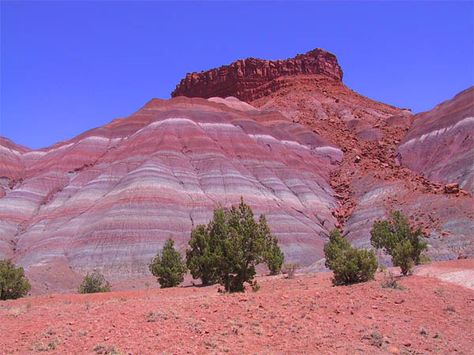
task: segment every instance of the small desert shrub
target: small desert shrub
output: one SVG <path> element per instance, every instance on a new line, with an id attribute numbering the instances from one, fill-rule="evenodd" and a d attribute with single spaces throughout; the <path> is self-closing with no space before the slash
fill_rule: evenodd
<path id="1" fill-rule="evenodd" d="M 149 266 L 151 272 L 157 279 L 160 284 L 161 288 L 174 287 L 180 284 L 184 279 L 184 275 L 186 272 L 186 266 L 179 252 L 174 249 L 174 242 L 170 237 L 166 242 L 161 255 L 157 254 Z"/>
<path id="2" fill-rule="evenodd" d="M 378 331 L 374 331 L 368 336 L 366 336 L 372 346 L 379 347 L 379 348 L 382 347 L 383 343 L 383 337 Z"/>
<path id="3" fill-rule="evenodd" d="M 97 344 L 93 349 L 93 350 L 96 354 L 113 355 L 119 355 L 122 353 L 114 347 L 115 346 L 109 345 Z"/>
<path id="4" fill-rule="evenodd" d="M 255 279 L 251 284 L 251 287 L 253 292 L 257 292 L 259 291 L 261 287 L 257 282 Z"/>
<path id="5" fill-rule="evenodd" d="M 443 288 L 439 287 L 434 290 L 434 294 L 440 297 L 444 296 L 445 292 Z"/>
<path id="6" fill-rule="evenodd" d="M 325 265 L 334 272 L 333 285 L 346 285 L 356 283 L 365 282 L 373 279 L 378 266 L 377 260 L 374 252 L 363 249 L 353 248 L 345 238 L 340 234 L 339 230 L 335 229 L 330 234 L 329 242 L 325 245 L 324 250 L 326 260 Z"/>
<path id="7" fill-rule="evenodd" d="M 388 288 L 402 290 L 403 288 L 398 282 L 395 277 L 391 271 L 384 271 L 384 276 L 381 284 L 382 288 Z"/>
<path id="8" fill-rule="evenodd" d="M 92 293 L 109 292 L 111 289 L 110 284 L 101 273 L 97 271 L 93 271 L 92 273 L 88 273 L 84 278 L 78 290 L 82 294 Z"/>
<path id="9" fill-rule="evenodd" d="M 259 219 L 258 226 L 259 233 L 263 239 L 264 243 L 263 260 L 266 264 L 269 270 L 271 275 L 276 275 L 280 273 L 284 262 L 284 255 L 278 244 L 278 239 L 272 233 L 267 223 L 265 215 L 261 215 Z"/>
<path id="10" fill-rule="evenodd" d="M 8 315 L 9 315 L 16 318 L 23 314 L 28 313 L 31 308 L 31 304 L 30 306 L 26 305 L 21 305 L 17 307 L 12 307 L 8 309 Z"/>
<path id="11" fill-rule="evenodd" d="M 375 248 L 383 250 L 392 257 L 392 262 L 394 266 L 399 266 L 403 275 L 411 274 L 414 265 L 418 265 L 422 263 L 426 263 L 428 259 L 423 253 L 427 248 L 427 244 L 423 239 L 421 229 L 415 229 L 410 226 L 407 218 L 399 211 L 395 211 L 390 213 L 390 219 L 375 222 L 371 231 L 371 243 Z"/>
<path id="12" fill-rule="evenodd" d="M 157 316 L 154 312 L 150 311 L 146 316 L 147 323 L 148 322 L 156 322 L 157 320 Z"/>
<path id="13" fill-rule="evenodd" d="M 37 352 L 48 352 L 56 349 L 57 345 L 59 344 L 58 341 L 51 341 L 46 344 L 42 342 L 39 342 L 34 345 L 34 350 Z"/>
<path id="14" fill-rule="evenodd" d="M 271 232 L 264 215 L 260 215 L 258 222 L 254 217 L 252 209 L 241 199 L 240 204 L 227 209 L 220 207 L 215 209 L 212 220 L 206 225 L 198 225 L 192 231 L 189 243 L 190 249 L 186 252 L 187 265 L 194 278 L 201 278 L 203 285 L 218 283 L 224 286 L 226 292 L 243 292 L 245 288 L 244 283 L 252 284 L 256 273 L 255 266 L 261 263 L 266 263 L 271 274 L 279 274 L 284 260 L 284 255 L 279 247 L 277 238 Z"/>
<path id="15" fill-rule="evenodd" d="M 24 274 L 24 271 L 22 267 L 16 267 L 14 263 L 10 260 L 0 260 L 0 300 L 12 299 L 16 299 L 25 296 L 29 291 L 31 287 L 27 279 Z"/>
<path id="16" fill-rule="evenodd" d="M 288 263 L 284 265 L 284 273 L 286 273 L 288 279 L 293 279 L 298 268 L 298 264 L 292 263 Z"/>

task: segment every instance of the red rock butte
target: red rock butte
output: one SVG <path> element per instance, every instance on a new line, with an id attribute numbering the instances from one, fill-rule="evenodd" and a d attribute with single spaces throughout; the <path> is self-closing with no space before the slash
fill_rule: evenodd
<path id="1" fill-rule="evenodd" d="M 291 59 L 274 61 L 251 58 L 236 61 L 227 66 L 198 73 L 190 73 L 180 82 L 172 93 L 172 97 L 180 96 L 209 98 L 234 96 L 243 101 L 252 101 L 277 90 L 282 86 L 275 79 L 282 77 L 302 75 L 322 75 L 337 81 L 342 81 L 343 73 L 335 55 L 320 49 L 315 49 L 304 54 L 300 54 Z"/>

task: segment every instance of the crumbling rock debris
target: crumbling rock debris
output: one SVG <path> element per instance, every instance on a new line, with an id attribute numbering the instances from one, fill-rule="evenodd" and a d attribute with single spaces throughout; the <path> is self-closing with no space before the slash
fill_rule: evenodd
<path id="1" fill-rule="evenodd" d="M 444 192 L 448 194 L 454 194 L 459 193 L 460 189 L 459 188 L 459 184 L 457 183 L 449 183 L 451 184 L 446 184 L 444 187 Z"/>

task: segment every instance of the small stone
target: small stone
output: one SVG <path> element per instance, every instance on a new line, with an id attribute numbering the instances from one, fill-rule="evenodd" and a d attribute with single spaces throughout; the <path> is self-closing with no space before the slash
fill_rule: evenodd
<path id="1" fill-rule="evenodd" d="M 393 346 L 391 346 L 387 349 L 389 353 L 395 354 L 399 354 L 400 352 L 400 351 L 397 347 Z"/>

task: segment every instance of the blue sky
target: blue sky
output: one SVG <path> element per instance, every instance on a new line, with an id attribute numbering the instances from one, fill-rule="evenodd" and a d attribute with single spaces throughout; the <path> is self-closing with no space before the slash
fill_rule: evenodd
<path id="1" fill-rule="evenodd" d="M 344 82 L 353 89 L 369 97 L 398 106 L 411 108 L 416 112 L 427 110 L 474 84 L 474 46 L 473 1 L 428 2 L 295 2 L 246 2 L 75 1 L 5 1 L 1 0 L 1 23 L 0 134 L 28 147 L 39 148 L 70 138 L 89 129 L 134 112 L 152 97 L 167 98 L 181 78 L 188 72 L 204 70 L 250 56 L 271 59 L 286 58 L 319 47 L 336 54 L 344 71 Z"/>

